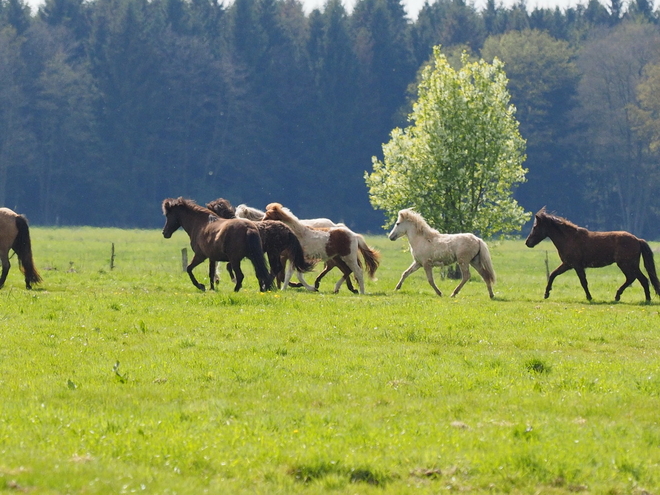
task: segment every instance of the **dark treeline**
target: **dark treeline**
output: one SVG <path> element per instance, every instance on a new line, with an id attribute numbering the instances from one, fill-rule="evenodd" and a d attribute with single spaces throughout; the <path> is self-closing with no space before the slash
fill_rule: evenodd
<path id="1" fill-rule="evenodd" d="M 612 115 L 603 113 L 604 100 L 611 103 L 612 95 L 600 89 L 602 64 L 645 51 L 633 88 L 617 88 L 633 100 L 646 65 L 656 63 L 657 17 L 647 0 L 637 0 L 624 10 L 620 0 L 604 5 L 595 0 L 568 10 L 527 9 L 524 1 L 508 9 L 491 0 L 481 12 L 462 0 L 440 0 L 424 6 L 415 21 L 407 17 L 400 0 L 359 0 L 350 14 L 339 0 L 328 0 L 323 9 L 306 14 L 299 0 L 236 0 L 226 7 L 213 0 L 49 0 L 34 14 L 22 0 L 0 0 L 0 203 L 26 214 L 33 224 L 156 227 L 162 224 L 161 199 L 183 195 L 202 203 L 219 197 L 261 208 L 271 201 L 281 202 L 302 217 L 325 216 L 364 231 L 380 232 L 383 216 L 371 208 L 363 176 L 394 126 L 405 126 L 417 73 L 438 43 L 456 60 L 464 49 L 476 57 L 504 59 L 523 137 L 528 140 L 528 180 L 515 194 L 525 208 L 534 211 L 543 205 L 593 228 L 625 228 L 637 234 L 658 237 L 652 223 L 658 219 L 658 191 L 653 148 L 637 136 L 634 118 L 622 123 L 615 119 L 631 101 L 612 106 Z"/>

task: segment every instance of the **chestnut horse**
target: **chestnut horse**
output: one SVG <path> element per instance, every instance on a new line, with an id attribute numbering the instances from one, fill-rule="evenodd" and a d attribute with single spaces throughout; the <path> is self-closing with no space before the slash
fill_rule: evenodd
<path id="1" fill-rule="evenodd" d="M 265 262 L 261 239 L 254 223 L 244 219 L 220 219 L 208 209 L 200 206 L 190 200 L 180 197 L 176 199 L 165 199 L 162 204 L 163 214 L 167 217 L 162 233 L 165 238 L 170 238 L 175 231 L 182 227 L 189 236 L 194 256 L 187 268 L 187 272 L 193 284 L 200 290 L 205 290 L 204 284 L 197 282 L 192 270 L 207 259 L 210 260 L 209 274 L 211 290 L 213 291 L 216 262 L 225 261 L 230 263 L 235 273 L 236 281 L 234 291 L 240 291 L 244 277 L 240 267 L 241 260 L 246 257 L 252 262 L 261 292 L 272 289 L 272 280 Z"/>
<path id="2" fill-rule="evenodd" d="M 263 249 L 269 260 L 271 276 L 276 277 L 279 286 L 283 279 L 284 264 L 288 259 L 299 272 L 309 272 L 315 265 L 306 259 L 301 245 L 298 239 L 290 228 L 280 221 L 268 221 L 255 221 L 258 230 L 262 241 Z M 218 198 L 205 206 L 219 217 L 227 219 L 235 218 L 236 212 L 230 202 L 222 198 Z M 230 275 L 233 279 L 232 267 L 227 265 Z"/>
<path id="3" fill-rule="evenodd" d="M 28 224 L 26 217 L 18 214 L 7 208 L 0 208 L 0 258 L 2 266 L 2 272 L 0 276 L 0 288 L 2 288 L 6 280 L 11 265 L 9 259 L 9 250 L 12 249 L 18 257 L 19 267 L 23 273 L 27 290 L 31 289 L 33 284 L 40 283 L 42 280 L 34 265 L 31 246 L 31 242 Z"/>
<path id="4" fill-rule="evenodd" d="M 614 300 L 619 301 L 624 290 L 636 280 L 640 282 L 644 290 L 647 303 L 651 298 L 648 280 L 640 269 L 640 256 L 641 256 L 656 294 L 660 295 L 660 282 L 657 277 L 652 250 L 646 241 L 624 231 L 602 232 L 593 232 L 578 226 L 563 218 L 547 213 L 544 206 L 536 215 L 533 227 L 525 242 L 526 246 L 532 248 L 548 236 L 557 249 L 562 263 L 549 275 L 544 297 L 548 299 L 555 277 L 571 269 L 575 269 L 588 301 L 593 300 L 588 288 L 585 269 L 607 266 L 615 262 L 627 278 L 617 291 Z"/>
<path id="5" fill-rule="evenodd" d="M 363 270 L 358 258 L 358 253 L 362 254 L 365 262 L 368 275 L 373 277 L 378 266 L 380 257 L 379 253 L 366 245 L 365 239 L 344 226 L 320 229 L 311 228 L 305 225 L 288 209 L 277 203 L 272 203 L 267 206 L 265 219 L 278 220 L 288 225 L 299 239 L 306 255 L 311 258 L 319 258 L 323 260 L 343 261 L 343 265 L 336 265 L 341 269 L 344 264 L 350 271 L 344 274 L 346 278 L 352 271 L 358 282 L 360 294 L 365 294 Z M 285 288 L 295 268 L 289 266 L 286 273 L 284 284 Z M 305 282 L 302 275 L 298 273 L 299 281 L 309 290 L 318 290 Z M 344 277 L 336 283 L 334 292 L 336 293 L 343 282 Z"/>

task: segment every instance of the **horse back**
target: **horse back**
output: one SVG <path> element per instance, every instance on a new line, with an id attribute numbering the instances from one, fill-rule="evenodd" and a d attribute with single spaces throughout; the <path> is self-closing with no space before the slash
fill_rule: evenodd
<path id="1" fill-rule="evenodd" d="M 420 238 L 410 243 L 413 256 L 418 262 L 424 263 L 432 260 L 434 264 L 443 265 L 450 264 L 459 261 L 464 261 L 469 262 L 480 251 L 479 238 L 470 233 L 460 233 L 456 234 L 436 234 L 430 238 Z"/>
<path id="2" fill-rule="evenodd" d="M 632 260 L 638 262 L 641 252 L 641 240 L 634 235 L 624 231 L 596 232 L 587 231 L 586 233 L 577 237 L 563 249 L 563 254 L 560 250 L 560 257 L 563 261 L 575 266 L 591 267 L 595 268 Z"/>
<path id="3" fill-rule="evenodd" d="M 230 257 L 238 256 L 243 257 L 247 251 L 246 237 L 248 232 L 253 232 L 259 235 L 256 225 L 251 221 L 240 218 L 232 219 L 221 219 L 211 222 L 206 226 L 204 234 L 197 240 L 207 257 L 215 261 L 230 261 Z"/>

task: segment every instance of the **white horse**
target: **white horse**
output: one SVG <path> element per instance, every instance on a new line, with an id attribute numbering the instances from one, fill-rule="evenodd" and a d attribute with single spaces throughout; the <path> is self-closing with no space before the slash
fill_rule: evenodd
<path id="1" fill-rule="evenodd" d="M 424 267 L 428 281 L 438 295 L 443 295 L 435 284 L 432 271 L 434 266 L 440 266 L 454 263 L 458 263 L 462 276 L 462 280 L 452 293 L 451 297 L 456 296 L 464 285 L 470 278 L 469 264 L 473 266 L 478 272 L 486 283 L 490 297 L 494 297 L 492 286 L 495 282 L 495 274 L 487 245 L 482 239 L 470 233 L 448 234 L 442 234 L 431 228 L 421 215 L 411 209 L 404 209 L 399 211 L 397 221 L 388 237 L 393 241 L 404 235 L 408 237 L 412 255 L 414 260 L 408 269 L 404 271 L 396 287 L 398 291 L 407 277 L 421 267 Z"/>
<path id="2" fill-rule="evenodd" d="M 360 294 L 365 294 L 363 271 L 358 259 L 358 251 L 363 255 L 368 275 L 372 278 L 379 264 L 379 253 L 368 247 L 362 236 L 353 232 L 344 226 L 317 229 L 306 226 L 289 210 L 278 203 L 271 203 L 267 207 L 264 219 L 281 221 L 289 226 L 298 238 L 307 257 L 325 260 L 334 260 L 343 272 L 345 266 L 349 271 L 343 275 L 347 276 L 353 271 L 359 285 Z M 289 264 L 287 268 L 283 288 L 287 286 L 295 269 Z M 305 281 L 301 274 L 297 273 L 298 280 L 309 290 L 317 290 Z M 342 277 L 335 286 L 335 293 L 339 290 L 344 278 Z"/>

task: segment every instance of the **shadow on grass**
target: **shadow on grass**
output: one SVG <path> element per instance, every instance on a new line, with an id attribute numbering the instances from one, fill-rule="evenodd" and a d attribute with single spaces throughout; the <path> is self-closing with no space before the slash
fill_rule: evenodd
<path id="1" fill-rule="evenodd" d="M 294 466 L 288 472 L 289 475 L 293 476 L 296 481 L 307 484 L 331 475 L 344 477 L 351 483 L 366 483 L 370 485 L 382 487 L 391 481 L 392 477 L 379 471 L 366 468 L 349 468 L 343 467 L 337 463 L 322 462 L 314 464 Z"/>

